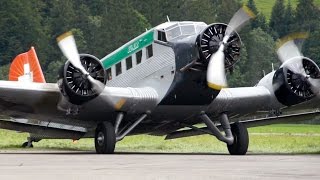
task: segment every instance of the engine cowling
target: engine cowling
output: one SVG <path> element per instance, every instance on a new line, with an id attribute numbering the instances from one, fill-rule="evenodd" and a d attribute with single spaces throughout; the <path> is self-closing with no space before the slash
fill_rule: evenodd
<path id="1" fill-rule="evenodd" d="M 202 62 L 207 63 L 209 62 L 210 58 L 219 48 L 223 40 L 228 25 L 221 23 L 215 23 L 210 25 L 202 31 L 199 37 L 198 41 L 200 57 L 202 61 Z M 235 63 L 239 60 L 240 56 L 241 44 L 241 40 L 239 35 L 235 32 L 233 32 L 230 37 L 227 44 L 226 43 L 224 52 L 225 56 L 225 68 L 228 69 L 232 68 Z"/>
<path id="2" fill-rule="evenodd" d="M 63 95 L 67 97 L 68 101 L 73 104 L 80 105 L 93 99 L 99 95 L 99 94 L 92 89 L 92 85 L 85 75 L 77 69 L 68 61 L 62 68 L 64 69 L 60 73 L 59 77 L 59 81 L 61 81 L 60 86 Z M 106 73 L 99 59 L 94 56 L 87 54 L 80 54 L 80 60 L 83 66 L 92 77 L 97 80 L 105 84 L 107 79 Z"/>
<path id="3" fill-rule="evenodd" d="M 314 92 L 312 91 L 310 81 L 309 83 L 308 78 L 318 79 L 320 75 L 319 68 L 315 62 L 305 57 L 300 58 L 296 58 L 291 60 L 287 63 L 283 64 L 274 74 L 272 83 L 275 95 L 278 101 L 284 105 L 289 106 L 293 105 L 309 100 L 315 96 Z M 303 65 L 304 72 L 305 70 L 305 75 L 294 71 L 295 66 L 297 67 Z M 302 64 L 301 63 L 301 58 L 302 58 Z M 298 69 L 300 68 L 295 68 Z"/>

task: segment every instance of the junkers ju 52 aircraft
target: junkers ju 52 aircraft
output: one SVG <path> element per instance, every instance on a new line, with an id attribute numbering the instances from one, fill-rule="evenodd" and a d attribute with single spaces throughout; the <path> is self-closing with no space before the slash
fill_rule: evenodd
<path id="1" fill-rule="evenodd" d="M 243 155 L 247 152 L 249 141 L 247 127 L 263 125 L 280 122 L 301 120 L 317 116 L 319 111 L 313 111 L 297 114 L 282 115 L 279 111 L 314 108 L 318 107 L 319 82 L 320 72 L 318 66 L 311 60 L 301 55 L 293 39 L 284 40 L 282 45 L 278 50 L 279 59 L 283 62 L 281 67 L 262 78 L 255 87 L 227 88 L 225 71 L 233 67 L 239 58 L 241 45 L 241 41 L 237 31 L 254 15 L 245 8 L 241 8 L 231 20 L 228 25 L 219 23 L 208 25 L 202 22 L 167 22 L 147 31 L 100 60 L 89 54 L 78 54 L 74 38 L 70 32 L 58 37 L 58 45 L 68 60 L 63 67 L 57 83 L 46 83 L 37 58 L 34 49 L 17 57 L 11 65 L 10 74 L 10 81 L 0 81 L 0 97 L 2 117 L 0 123 L 0 128 L 29 132 L 31 136 L 24 146 L 32 146 L 32 142 L 47 138 L 77 139 L 94 137 L 96 153 L 113 153 L 116 143 L 128 135 L 144 134 L 155 135 L 166 135 L 166 139 L 171 139 L 205 134 L 209 134 L 226 143 L 231 155 Z M 239 121 L 239 117 L 248 117 L 263 113 L 268 114 L 275 111 L 275 116 L 265 116 L 264 118 Z M 207 127 L 200 128 L 194 125 L 204 123 Z"/>

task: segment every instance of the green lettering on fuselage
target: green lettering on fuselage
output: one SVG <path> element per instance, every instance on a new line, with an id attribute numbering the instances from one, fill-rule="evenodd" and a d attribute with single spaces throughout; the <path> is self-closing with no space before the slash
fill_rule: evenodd
<path id="1" fill-rule="evenodd" d="M 154 38 L 154 30 L 152 29 L 142 34 L 124 45 L 105 57 L 101 60 L 102 63 L 105 69 L 106 69 L 117 63 L 126 58 L 130 56 L 143 48 L 149 45 L 153 42 Z"/>

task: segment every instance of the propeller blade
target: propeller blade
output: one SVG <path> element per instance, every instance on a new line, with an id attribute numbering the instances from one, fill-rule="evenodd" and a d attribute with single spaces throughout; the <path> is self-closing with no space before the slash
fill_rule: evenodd
<path id="1" fill-rule="evenodd" d="M 101 82 L 93 78 L 92 76 L 88 75 L 88 79 L 92 84 L 92 88 L 95 92 L 99 94 L 104 90 L 105 86 L 106 85 Z"/>
<path id="2" fill-rule="evenodd" d="M 210 59 L 210 61 L 208 65 L 207 74 L 207 83 L 209 87 L 216 90 L 220 90 L 225 87 L 227 87 L 227 82 L 225 72 L 225 61 L 224 63 L 225 56 L 223 51 L 224 49 L 224 45 L 221 45 L 219 49 Z"/>
<path id="3" fill-rule="evenodd" d="M 300 33 L 293 33 L 280 39 L 280 40 L 277 44 L 278 49 L 277 50 L 277 54 L 279 59 L 282 63 L 284 65 L 293 72 L 304 76 L 308 76 L 307 75 L 304 68 L 302 64 L 302 60 L 304 57 L 299 48 L 295 42 L 295 41 L 299 40 L 302 41 L 307 38 L 308 38 L 308 33 L 304 33 L 298 32 Z M 287 62 L 291 62 L 292 63 L 287 63 Z M 290 61 L 294 61 L 293 63 Z"/>
<path id="4" fill-rule="evenodd" d="M 255 17 L 255 14 L 246 6 L 244 6 L 238 10 L 234 15 L 230 21 L 227 28 L 225 33 L 224 40 L 223 42 L 226 43 L 231 35 L 233 31 L 239 31 L 250 19 Z"/>
<path id="5" fill-rule="evenodd" d="M 78 69 L 84 74 L 88 74 L 88 73 L 84 68 L 81 63 L 80 58 L 75 41 L 74 37 L 72 33 L 73 32 L 68 32 L 61 35 L 57 38 L 58 45 L 65 57 L 70 61 L 72 65 Z"/>
<path id="6" fill-rule="evenodd" d="M 277 44 L 278 49 L 277 52 L 278 57 L 281 62 L 283 63 L 293 58 L 298 57 L 303 57 L 303 55 L 298 47 L 295 42 L 295 40 L 303 40 L 307 38 L 308 38 L 308 33 L 294 33 L 280 39 L 280 40 Z"/>
<path id="7" fill-rule="evenodd" d="M 311 86 L 311 89 L 314 94 L 318 94 L 320 90 L 320 79 L 309 78 L 308 80 Z"/>
<path id="8" fill-rule="evenodd" d="M 295 57 L 303 57 L 303 55 L 300 51 L 296 44 L 295 44 L 293 40 L 291 41 L 289 41 L 284 44 L 277 50 L 277 54 L 279 59 L 282 63 L 284 63 L 289 60 Z"/>

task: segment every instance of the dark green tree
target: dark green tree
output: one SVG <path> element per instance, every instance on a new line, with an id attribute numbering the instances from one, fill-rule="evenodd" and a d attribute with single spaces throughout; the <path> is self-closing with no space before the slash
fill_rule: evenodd
<path id="1" fill-rule="evenodd" d="M 285 7 L 284 0 L 277 0 L 274 5 L 272 9 L 271 17 L 270 19 L 269 26 L 273 34 L 273 37 L 276 39 L 285 35 L 286 35 L 285 31 L 284 31 L 286 27 L 285 27 L 284 23 L 285 19 Z"/>
<path id="2" fill-rule="evenodd" d="M 263 70 L 268 74 L 271 70 L 271 63 L 278 63 L 275 52 L 275 43 L 272 37 L 268 33 L 264 32 L 260 27 L 249 32 L 243 39 L 246 48 L 247 58 L 241 59 L 241 61 L 244 60 L 243 62 L 239 63 L 239 68 L 240 72 L 238 73 L 242 75 L 243 80 L 239 81 L 241 82 L 245 81 L 245 84 L 238 84 L 236 85 L 248 86 L 252 86 L 256 84 L 263 76 Z"/>
<path id="3" fill-rule="evenodd" d="M 36 49 L 41 50 L 46 44 L 46 37 L 44 33 L 45 31 L 41 24 L 42 18 L 38 12 L 37 1 L 35 0 L 26 1 L 20 0 L 4 0 L 0 2 L 0 30 L 0 65 L 4 65 L 10 63 L 13 58 L 18 54 L 29 50 L 31 46 L 35 46 Z M 44 55 L 40 54 L 40 58 L 44 58 Z"/>
<path id="4" fill-rule="evenodd" d="M 288 0 L 288 2 L 285 12 L 284 18 L 284 22 L 283 22 L 285 26 L 284 33 L 284 34 L 288 34 L 296 31 L 294 30 L 295 18 L 295 14 L 291 4 L 291 0 Z"/>
<path id="5" fill-rule="evenodd" d="M 249 9 L 255 14 L 258 14 L 259 12 L 257 8 L 254 0 L 248 0 L 247 4 L 246 4 Z"/>
<path id="6" fill-rule="evenodd" d="M 320 40 L 319 42 L 320 36 L 320 31 L 319 29 L 312 32 L 310 33 L 310 37 L 307 39 L 303 46 L 303 48 L 302 50 L 304 55 L 310 58 L 315 61 L 319 66 L 320 64 Z"/>
<path id="7" fill-rule="evenodd" d="M 122 1 L 113 0 L 109 0 L 106 4 L 106 9 L 102 15 L 101 26 L 99 29 L 100 33 L 98 35 L 95 43 L 96 53 L 98 57 L 102 57 L 111 52 L 125 43 L 146 31 L 144 30 L 152 27 L 151 26 L 143 15 L 133 8 L 129 4 L 128 0 Z"/>
<path id="8" fill-rule="evenodd" d="M 267 31 L 269 30 L 269 28 L 267 24 L 266 17 L 260 12 L 259 12 L 257 8 L 254 0 L 249 0 L 246 5 L 247 5 L 248 8 L 256 15 L 255 19 L 252 20 L 251 25 L 252 29 L 260 27 L 262 30 Z"/>
<path id="9" fill-rule="evenodd" d="M 229 23 L 230 20 L 234 15 L 240 8 L 241 7 L 241 3 L 239 1 L 233 0 L 215 0 L 215 6 L 216 4 L 218 9 L 217 14 L 217 19 L 219 22 L 228 23 Z"/>
<path id="10" fill-rule="evenodd" d="M 320 20 L 319 19 L 320 14 L 320 10 L 315 6 L 313 0 L 299 0 L 299 2 L 296 8 L 296 13 L 295 20 L 296 24 L 295 26 L 297 30 L 302 31 L 310 31 L 310 32 L 314 31 L 320 27 L 319 25 Z"/>

